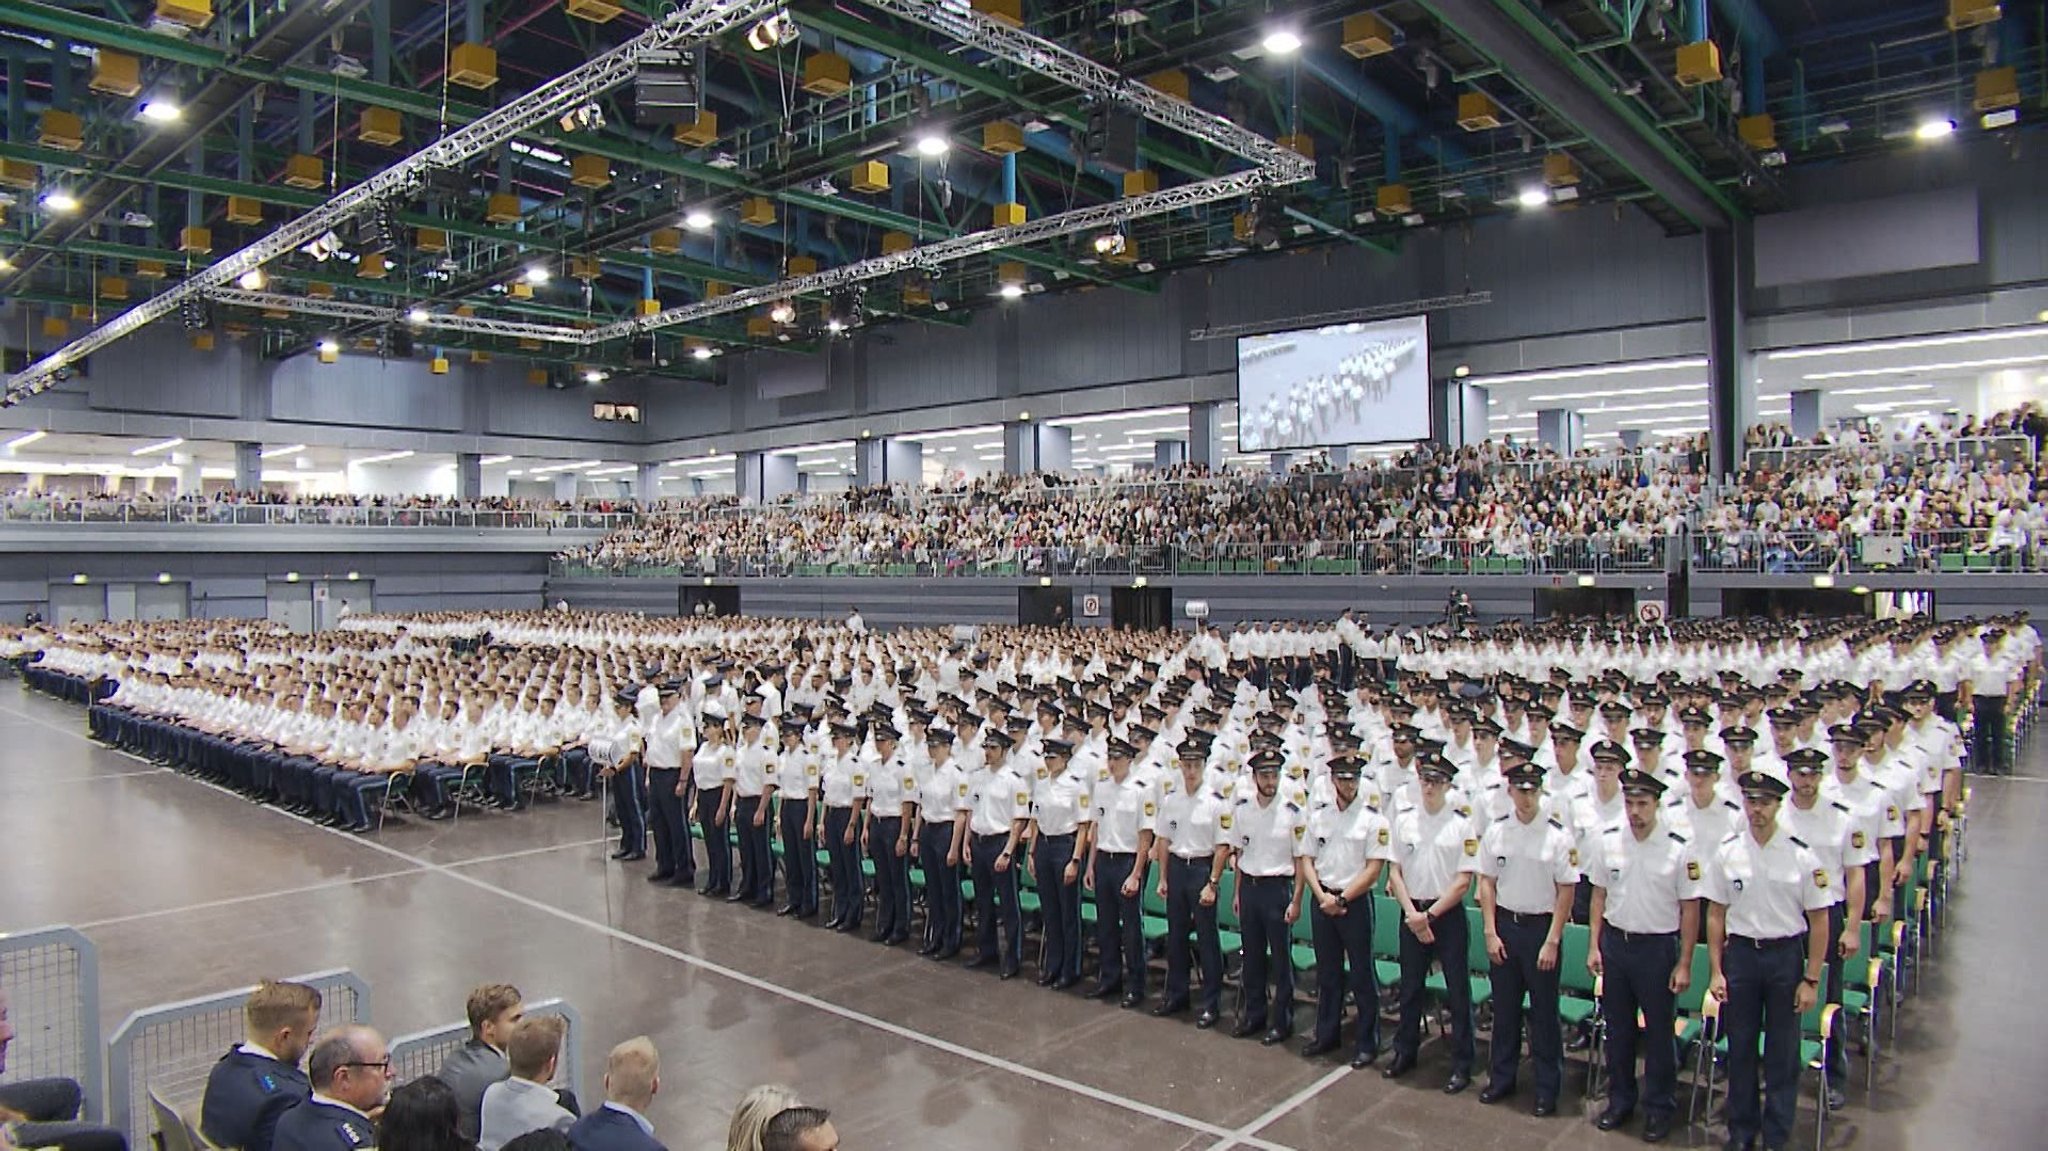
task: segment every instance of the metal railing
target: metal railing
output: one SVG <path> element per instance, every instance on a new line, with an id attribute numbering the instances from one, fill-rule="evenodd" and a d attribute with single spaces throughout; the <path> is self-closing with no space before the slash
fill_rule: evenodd
<path id="1" fill-rule="evenodd" d="M 1729 532 L 1700 532 L 1693 535 L 1690 557 L 1691 570 L 1703 572 L 1747 572 L 1767 574 L 1892 573 L 1902 572 L 1947 574 L 2037 572 L 2048 570 L 2048 538 L 2034 538 L 2013 529 L 1960 529 L 1856 534 L 1849 531 L 1791 532 L 1752 528 Z"/>
<path id="2" fill-rule="evenodd" d="M 389 1049 L 394 1074 L 400 1083 L 436 1073 L 448 1055 L 464 1046 L 468 1042 L 471 1032 L 467 1022 L 457 1022 L 415 1032 L 392 1039 Z M 590 1099 L 583 1091 L 581 1050 L 583 1027 L 580 1012 L 558 997 L 525 1004 L 526 1016 L 559 1015 L 567 1024 L 553 1086 L 572 1091 L 581 1102 Z"/>
<path id="3" fill-rule="evenodd" d="M 98 958 L 96 946 L 74 927 L 56 926 L 0 936 L 0 990 L 7 992 L 11 1025 L 15 1032 L 0 1083 L 56 1077 L 77 1081 L 83 1089 L 85 1118 L 97 1121 L 107 1105 L 101 1043 Z"/>
<path id="4" fill-rule="evenodd" d="M 1875 455 L 1889 460 L 1904 459 L 1914 462 L 1967 461 L 2027 467 L 2036 456 L 2031 438 L 2021 435 L 1983 437 L 1959 437 L 1942 439 L 1853 441 L 1836 444 L 1807 444 L 1747 449 L 1744 454 L 1744 471 L 1770 470 L 1781 471 L 1792 465 L 1833 460 L 1867 459 Z"/>
<path id="5" fill-rule="evenodd" d="M 1500 576 L 1554 573 L 1662 573 L 1685 552 L 1668 537 L 1631 538 L 1604 534 L 1523 546 L 1462 540 L 1392 536 L 1381 539 L 1194 546 L 1142 545 L 1127 548 L 873 549 L 845 555 L 779 555 L 714 554 L 660 561 L 556 558 L 549 573 L 558 578 L 649 577 L 653 578 L 920 577 L 946 578 L 1182 574 L 1229 575 L 1427 575 Z"/>
<path id="6" fill-rule="evenodd" d="M 129 525 L 226 526 L 292 526 L 498 530 L 503 529 L 609 531 L 625 529 L 641 522 L 640 513 L 572 510 L 508 510 L 432 507 L 236 503 L 205 501 L 91 500 L 56 498 L 13 498 L 0 503 L 0 523 Z"/>
<path id="7" fill-rule="evenodd" d="M 246 1038 L 244 1007 L 252 986 L 139 1010 L 128 1016 L 108 1041 L 108 1123 L 126 1133 L 131 1148 L 147 1148 L 152 1120 L 149 1092 L 153 1089 L 180 1112 L 201 1101 L 211 1069 L 224 1054 Z M 291 979 L 318 988 L 323 998 L 318 1030 L 370 1021 L 370 986 L 352 971 L 337 968 Z"/>

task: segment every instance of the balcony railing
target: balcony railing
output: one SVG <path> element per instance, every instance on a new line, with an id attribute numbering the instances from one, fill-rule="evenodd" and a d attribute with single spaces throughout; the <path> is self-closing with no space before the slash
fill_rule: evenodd
<path id="1" fill-rule="evenodd" d="M 1845 530 L 1830 532 L 1792 532 L 1746 529 L 1733 532 L 1704 532 L 1693 535 L 1690 560 L 1693 571 L 1715 573 L 1746 572 L 1769 574 L 1890 573 L 1929 573 L 1948 574 L 2048 571 L 2048 537 L 2035 538 L 2013 529 L 1963 529 L 1856 535 Z"/>
<path id="2" fill-rule="evenodd" d="M 1752 472 L 1762 469 L 1779 472 L 1796 465 L 1832 460 L 1867 459 L 1874 454 L 1890 460 L 1904 460 L 1914 463 L 1965 461 L 1980 463 L 2000 463 L 2019 468 L 2029 467 L 2036 456 L 2031 438 L 2021 435 L 2004 436 L 1801 445 L 1746 450 L 1744 457 L 1745 470 Z"/>
<path id="3" fill-rule="evenodd" d="M 303 504 L 237 504 L 224 502 L 91 500 L 52 498 L 18 498 L 0 501 L 0 523 L 45 524 L 211 526 L 293 526 L 481 530 L 563 530 L 607 532 L 631 527 L 641 519 L 637 513 L 572 510 L 506 510 L 439 507 L 361 506 Z"/>
<path id="4" fill-rule="evenodd" d="M 1481 542 L 1396 536 L 1384 539 L 1214 546 L 1200 549 L 1169 545 L 1145 545 L 1127 548 L 879 549 L 843 555 L 717 553 L 664 561 L 588 558 L 554 560 L 550 572 L 557 577 L 606 578 L 873 577 L 1006 578 L 1041 576 L 1233 575 L 1305 576 L 1502 576 L 1553 573 L 1662 573 L 1685 549 L 1664 536 L 1638 540 L 1601 536 L 1568 539 L 1533 548 L 1509 548 Z"/>

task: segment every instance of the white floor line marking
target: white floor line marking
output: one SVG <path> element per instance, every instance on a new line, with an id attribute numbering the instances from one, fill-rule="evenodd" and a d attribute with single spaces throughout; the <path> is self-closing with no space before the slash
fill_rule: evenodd
<path id="1" fill-rule="evenodd" d="M 165 774 L 169 769 L 157 767 L 147 769 L 108 773 L 91 776 L 83 776 L 59 779 L 48 779 L 35 781 L 31 786 L 17 786 L 0 790 L 0 795 L 13 794 L 25 794 L 50 786 L 69 784 L 93 783 L 108 780 L 114 780 L 161 774 Z"/>
<path id="2" fill-rule="evenodd" d="M 440 865 L 373 840 L 318 825 L 265 805 L 256 809 L 288 818 L 410 865 L 415 870 L 435 873 L 555 918 L 732 981 L 938 1051 L 1164 1122 L 1264 1151 L 1288 1151 L 1292 1149 L 1198 1119 L 919 1032 L 884 1019 L 847 1008 L 562 909 L 455 870 L 463 864 Z M 85 734 L 45 722 L 46 726 L 97 747 L 102 746 Z M 0 704 L 0 712 L 15 710 Z"/>
<path id="3" fill-rule="evenodd" d="M 416 866 L 374 874 L 340 878 L 288 888 L 206 901 L 173 907 L 131 913 L 72 925 L 81 930 L 118 925 L 155 918 L 199 912 L 266 900 L 311 894 L 424 873 L 424 869 Z"/>
<path id="4" fill-rule="evenodd" d="M 452 861 L 442 866 L 453 868 L 465 867 L 547 854 L 555 852 L 589 847 L 611 842 L 611 836 L 600 837 Z"/>
<path id="5" fill-rule="evenodd" d="M 1257 1143 L 1251 1137 L 1329 1088 L 1352 1074 L 1351 1067 L 1343 1066 L 1333 1069 L 1315 1082 L 1304 1088 L 1245 1125 L 1237 1129 L 1228 1137 L 1211 1146 L 1207 1151 L 1222 1151 L 1247 1143 Z"/>

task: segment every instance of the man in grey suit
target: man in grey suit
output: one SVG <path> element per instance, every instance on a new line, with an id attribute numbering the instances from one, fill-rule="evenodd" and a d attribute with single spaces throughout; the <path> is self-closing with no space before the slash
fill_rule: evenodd
<path id="1" fill-rule="evenodd" d="M 452 1089 L 458 1101 L 458 1127 L 464 1139 L 473 1143 L 479 1137 L 482 1100 L 488 1087 L 507 1078 L 510 1072 L 504 1049 L 513 1030 L 523 1017 L 523 999 L 518 989 L 508 984 L 485 984 L 473 990 L 467 1000 L 467 1016 L 472 1036 L 466 1044 L 447 1056 L 435 1075 Z"/>
<path id="2" fill-rule="evenodd" d="M 529 1132 L 544 1129 L 566 1132 L 577 1118 L 561 1105 L 555 1090 L 547 1085 L 556 1070 L 567 1022 L 559 1016 L 529 1016 L 513 1029 L 507 1049 L 511 1077 L 489 1086 L 483 1095 L 478 1151 L 497 1151 L 510 1141 Z"/>
<path id="3" fill-rule="evenodd" d="M 620 1043 L 610 1051 L 604 1082 L 606 1098 L 604 1105 L 578 1121 L 566 1132 L 574 1151 L 666 1151 L 645 1115 L 660 1087 L 658 1052 L 649 1038 L 641 1036 Z"/>

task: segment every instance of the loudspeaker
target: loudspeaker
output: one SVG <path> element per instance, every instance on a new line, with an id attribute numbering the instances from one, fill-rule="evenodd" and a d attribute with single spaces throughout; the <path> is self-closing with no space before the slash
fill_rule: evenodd
<path id="1" fill-rule="evenodd" d="M 1138 155 L 1139 117 L 1123 107 L 1111 107 L 1107 111 L 1103 144 L 1099 161 L 1105 167 L 1118 172 L 1128 172 L 1138 169 Z"/>
<path id="2" fill-rule="evenodd" d="M 692 121 L 701 101 L 693 60 L 690 55 L 678 52 L 652 53 L 639 64 L 633 81 L 634 119 L 641 126 L 675 125 Z"/>
<path id="3" fill-rule="evenodd" d="M 384 355 L 388 358 L 397 359 L 407 359 L 413 356 L 415 349 L 413 333 L 406 327 L 394 325 L 385 329 L 383 344 Z"/>
<path id="4" fill-rule="evenodd" d="M 627 358 L 630 367 L 649 368 L 656 366 L 656 337 L 650 333 L 631 337 Z"/>

